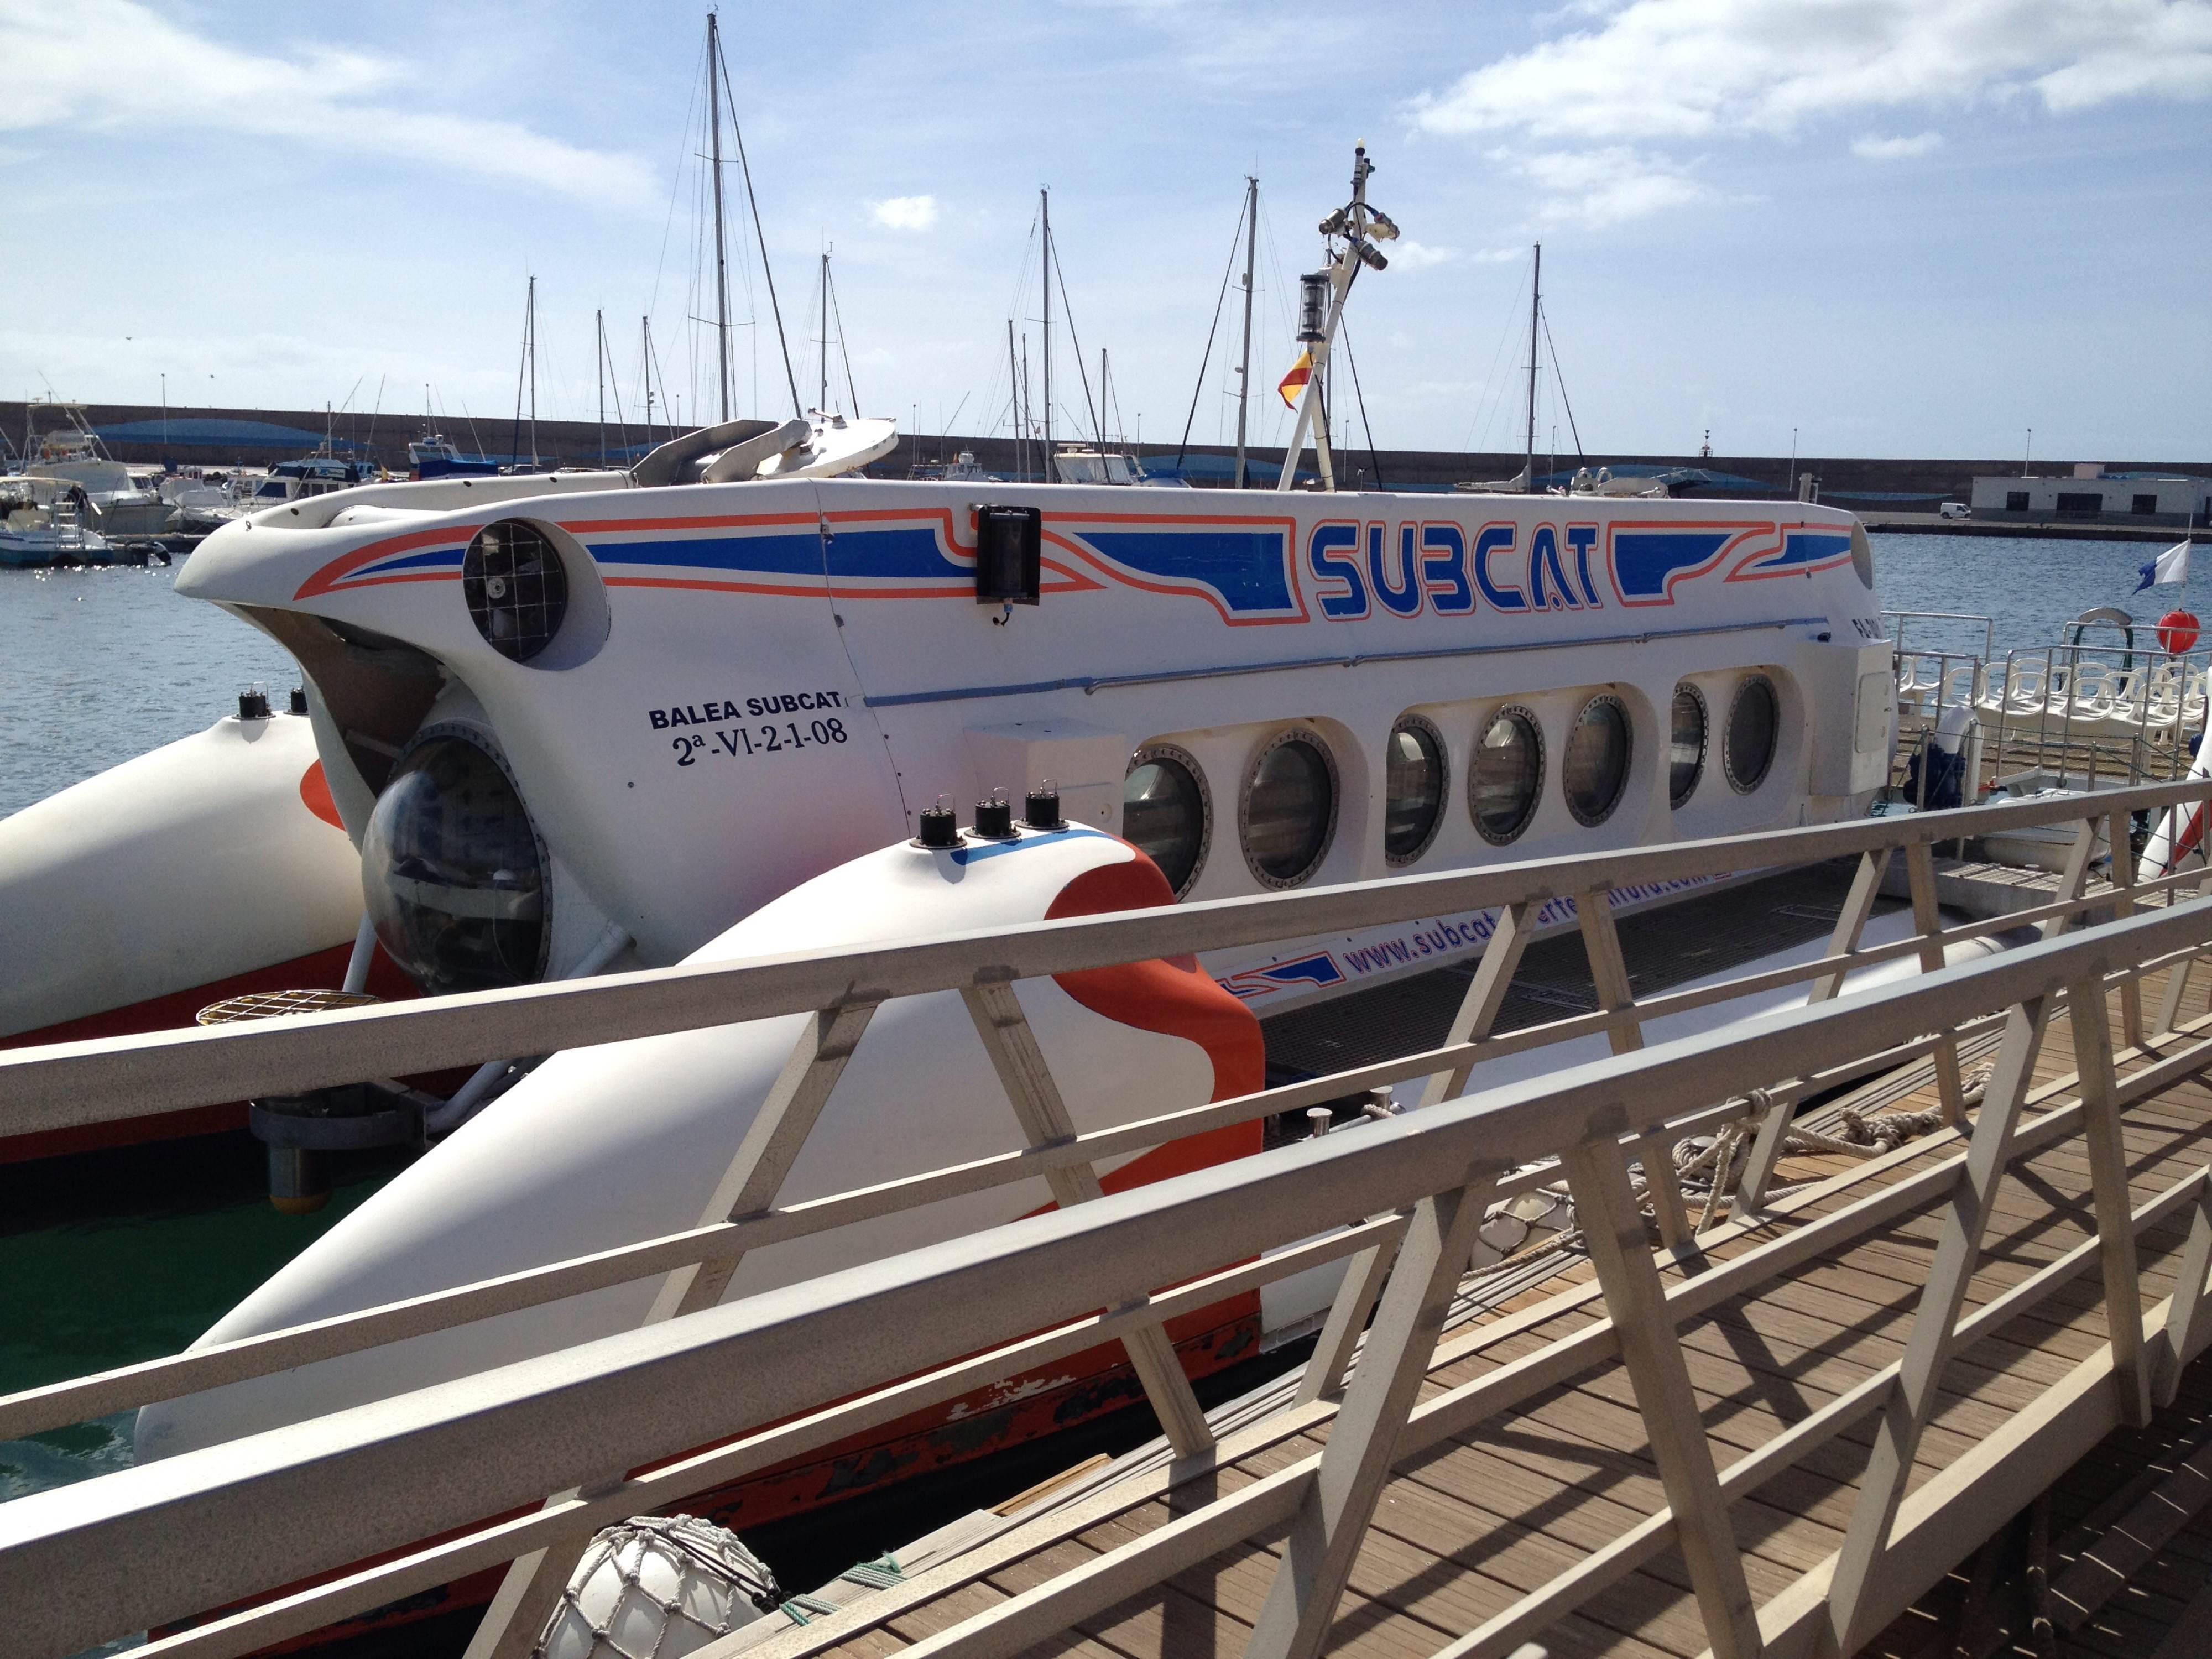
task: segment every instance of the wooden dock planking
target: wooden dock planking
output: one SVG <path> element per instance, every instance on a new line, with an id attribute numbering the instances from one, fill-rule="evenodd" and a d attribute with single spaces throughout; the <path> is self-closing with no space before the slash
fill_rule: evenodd
<path id="1" fill-rule="evenodd" d="M 1398 1462 L 1360 1549 L 1326 1650 L 1370 1659 L 1422 1659 L 1586 1559 L 1665 1503 L 1626 1370 L 1614 1359 Z M 1920 1207 L 1680 1323 L 1680 1347 L 1709 1446 L 1723 1468 L 1900 1358 L 1942 1227 L 1939 1199 Z M 1935 1418 L 1915 1452 L 1909 1490 L 1935 1479 L 2107 1343 L 2099 1274 L 2093 1266 L 1948 1365 Z M 1243 1653 L 1282 1557 L 1281 1530 L 1227 1549 L 1029 1651 L 1096 1659 L 1194 1659 Z M 1870 1417 L 1729 1506 L 1753 1601 L 1765 1604 L 1837 1552 L 1876 1427 Z M 835 1646 L 790 1632 L 759 1650 L 763 1659 L 824 1651 L 880 1659 L 1156 1530 L 1182 1509 L 1170 1493 L 1077 1530 L 867 1630 L 864 1604 L 839 1620 Z M 1988 1239 L 1963 1301 L 1971 1314 L 2096 1235 L 2087 1156 L 2077 1137 L 2022 1158 L 1998 1186 Z M 1556 1655 L 1693 1659 L 1707 1650 L 1706 1631 L 1681 1553 L 1670 1547 L 1555 1622 L 1542 1638 Z M 1604 1316 L 1587 1264 L 1579 1263 L 1457 1330 L 1441 1346 L 1420 1389 L 1425 1403 L 1589 1328 Z M 1827 1154 L 1784 1158 L 1775 1184 L 1836 1180 L 1778 1221 L 1709 1240 L 1703 1262 L 1659 1264 L 1668 1285 L 1728 1262 L 1960 1152 L 1958 1136 L 1941 1133 L 1867 1162 Z M 2130 1589 L 2069 1639 L 2063 1651 L 2144 1659 L 2212 1575 L 2212 1510 L 2170 1539 Z M 2212 1160 L 2212 1088 L 2189 1080 L 2128 1111 L 2122 1139 L 2132 1200 L 2138 1205 Z M 2146 1301 L 2168 1294 L 2188 1231 L 2185 1216 L 2143 1232 L 2138 1258 Z M 1326 1423 L 1251 1452 L 1216 1474 L 1221 1490 L 1294 1463 L 1327 1442 Z M 1949 1632 L 1918 1609 L 1867 1650 L 1948 1654 Z M 2051 1021 L 2034 1071 L 2039 1091 L 2071 1079 L 2074 1032 L 2063 1013 Z M 1887 1109 L 1923 1111 L 1938 1103 L 1932 1079 L 1907 1091 Z M 2206 1010 L 2201 969 L 2183 1005 L 2185 1020 Z M 2089 1480 L 2068 1504 L 2071 1525 L 2096 1503 Z M 2192 1373 L 2199 1413 L 2212 1427 L 2212 1387 Z M 2118 997 L 2106 1013 L 2116 1048 L 2126 1049 Z M 2142 987 L 2146 1008 L 2161 1006 L 2164 975 Z"/>

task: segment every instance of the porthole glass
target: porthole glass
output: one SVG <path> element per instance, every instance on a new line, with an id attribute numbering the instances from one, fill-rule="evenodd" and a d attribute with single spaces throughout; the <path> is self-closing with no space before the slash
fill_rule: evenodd
<path id="1" fill-rule="evenodd" d="M 1402 865 L 1416 860 L 1432 842 L 1441 823 L 1447 788 L 1447 761 L 1440 732 L 1431 722 L 1419 716 L 1404 716 L 1389 734 L 1386 760 L 1385 854 L 1389 864 Z"/>
<path id="2" fill-rule="evenodd" d="M 379 939 L 393 959 L 431 995 L 496 988 L 534 981 L 542 969 L 546 941 L 544 877 L 541 854 L 526 809 L 504 769 L 485 749 L 463 735 L 434 735 L 418 742 L 402 760 L 371 811 L 362 848 L 365 902 Z"/>
<path id="3" fill-rule="evenodd" d="M 1469 775 L 1469 805 L 1477 830 L 1492 843 L 1504 844 L 1518 837 L 1527 827 L 1536 805 L 1544 772 L 1541 734 L 1532 713 L 1510 706 L 1498 711 L 1489 720 L 1476 745 Z"/>
<path id="4" fill-rule="evenodd" d="M 1578 822 L 1589 827 L 1603 823 L 1619 805 L 1627 781 L 1631 757 L 1631 730 L 1624 705 L 1616 697 L 1603 695 L 1587 702 L 1571 730 L 1562 757 L 1562 786 L 1569 808 Z"/>
<path id="5" fill-rule="evenodd" d="M 542 652 L 559 630 L 568 603 L 565 568 L 550 540 L 533 526 L 520 520 L 505 520 L 489 525 L 473 538 L 464 557 L 462 593 L 477 630 L 495 650 L 514 661 L 526 661 Z"/>
<path id="6" fill-rule="evenodd" d="M 1732 701 L 1723 745 L 1723 764 L 1729 783 L 1740 793 L 1750 793 L 1759 787 L 1771 765 L 1776 750 L 1779 724 L 1778 700 L 1771 682 L 1763 675 L 1752 675 L 1740 684 Z"/>
<path id="7" fill-rule="evenodd" d="M 1179 898 L 1188 891 L 1203 866 L 1211 838 L 1211 804 L 1198 762 L 1185 750 L 1165 744 L 1146 746 L 1136 753 L 1125 776 L 1123 793 L 1123 836 L 1153 860 Z"/>
<path id="8" fill-rule="evenodd" d="M 1309 878 L 1328 851 L 1336 822 L 1337 796 L 1334 763 L 1321 738 L 1310 731 L 1295 730 L 1280 734 L 1263 748 L 1248 776 L 1240 805 L 1240 834 L 1247 865 L 1263 884 L 1278 889 L 1296 885 Z"/>
<path id="9" fill-rule="evenodd" d="M 1677 685 L 1672 702 L 1668 760 L 1670 807 L 1679 809 L 1691 798 L 1699 781 L 1705 761 L 1709 720 L 1704 697 L 1694 685 L 1686 681 Z"/>

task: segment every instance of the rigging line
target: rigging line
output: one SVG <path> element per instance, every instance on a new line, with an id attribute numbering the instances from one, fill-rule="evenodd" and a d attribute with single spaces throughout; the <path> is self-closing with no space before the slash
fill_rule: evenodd
<path id="1" fill-rule="evenodd" d="M 478 459 L 487 459 L 480 438 L 473 424 L 472 416 L 468 410 L 465 398 L 459 398 L 459 402 L 464 412 L 464 417 L 469 427 L 472 443 L 475 447 Z"/>
<path id="2" fill-rule="evenodd" d="M 860 410 L 850 362 L 848 344 L 842 320 L 842 311 L 836 288 L 833 270 L 830 274 L 826 283 L 832 315 L 836 322 L 840 354 L 848 376 L 848 387 L 854 417 L 859 418 Z"/>
<path id="3" fill-rule="evenodd" d="M 1237 240 L 1244 229 L 1246 206 L 1241 205 L 1217 302 L 1190 408 L 1177 452 L 1176 466 L 1179 476 L 1199 401 L 1203 392 L 1206 372 L 1222 311 L 1224 306 L 1227 283 L 1236 267 Z"/>
<path id="4" fill-rule="evenodd" d="M 1068 329 L 1086 402 L 1086 410 L 1091 415 L 1102 457 L 1105 448 L 1103 427 L 1097 407 L 1092 401 L 1082 352 L 1065 285 L 1064 267 L 1050 257 L 1054 249 L 1048 236 L 1045 270 L 1057 283 L 1062 301 L 1063 313 Z"/>
<path id="5" fill-rule="evenodd" d="M 1356 401 L 1365 434 L 1376 489 L 1385 488 L 1377 452 L 1364 402 L 1364 396 L 1357 370 L 1356 359 L 1351 348 L 1346 319 L 1340 314 L 1338 324 L 1339 335 L 1343 341 L 1346 362 L 1353 381 Z"/>
<path id="6" fill-rule="evenodd" d="M 510 435 L 510 463 L 519 461 L 525 380 L 526 377 L 532 338 L 534 319 L 534 275 L 529 278 L 523 335 L 519 363 L 515 413 Z"/>
<path id="7" fill-rule="evenodd" d="M 1279 237 L 1273 221 L 1269 198 L 1263 196 L 1260 204 L 1259 216 L 1267 261 L 1267 281 L 1260 284 L 1271 299 L 1278 338 L 1293 336 L 1295 326 L 1289 295 L 1293 290 L 1285 274 Z M 1295 412 L 1279 397 L 1267 405 L 1269 422 L 1267 441 L 1272 447 L 1285 442 L 1285 422 L 1293 417 Z"/>
<path id="8" fill-rule="evenodd" d="M 1031 223 L 1025 234 L 1023 258 L 1018 267 L 1007 311 L 1008 316 L 1018 318 L 1024 308 L 1022 302 L 1030 270 L 1030 264 L 1037 239 L 1038 215 L 1033 209 Z"/>
<path id="9" fill-rule="evenodd" d="M 609 382 L 613 392 L 617 422 L 618 441 L 625 461 L 629 458 L 626 427 L 620 395 L 619 377 L 612 361 L 611 342 L 605 332 L 602 319 L 599 338 L 599 352 L 605 362 Z"/>
<path id="10" fill-rule="evenodd" d="M 1517 330 L 1518 295 L 1525 288 L 1525 272 L 1523 281 L 1516 283 L 1513 301 L 1505 312 L 1507 320 L 1481 384 L 1483 391 L 1463 444 L 1470 454 L 1479 436 L 1487 434 L 1491 407 L 1500 400 L 1506 386 L 1498 375 L 1498 362 Z"/>
<path id="11" fill-rule="evenodd" d="M 672 232 L 674 210 L 685 175 L 680 157 L 690 150 L 693 114 L 705 84 L 696 60 L 689 83 L 691 89 L 686 111 L 678 165 L 672 174 L 671 195 L 648 309 L 657 310 L 659 289 L 665 272 L 668 243 Z M 699 50 L 699 58 L 703 60 L 705 52 L 703 40 Z"/>
<path id="12" fill-rule="evenodd" d="M 763 259 L 763 277 L 769 295 L 789 388 L 793 402 L 795 417 L 804 419 L 805 412 L 797 388 L 781 319 L 769 257 L 740 127 L 736 118 L 734 94 L 729 82 L 725 54 L 721 65 L 724 89 L 730 100 L 732 116 L 732 126 L 750 207 Z"/>
<path id="13" fill-rule="evenodd" d="M 1578 461 L 1583 458 L 1583 451 L 1571 410 L 1571 405 L 1565 389 L 1563 374 L 1560 370 L 1555 345 L 1549 328 L 1547 310 L 1540 306 L 1539 313 L 1546 344 L 1551 352 L 1554 374 L 1562 404 L 1567 415 Z"/>

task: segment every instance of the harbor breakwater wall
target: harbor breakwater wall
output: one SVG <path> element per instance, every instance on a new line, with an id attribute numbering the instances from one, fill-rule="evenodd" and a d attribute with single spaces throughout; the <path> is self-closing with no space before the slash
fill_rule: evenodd
<path id="1" fill-rule="evenodd" d="M 119 461 L 186 465 L 267 465 L 329 448 L 404 472 L 407 443 L 427 431 L 419 415 L 201 408 L 89 404 L 84 416 Z M 1579 465 L 1642 474 L 1688 467 L 1702 471 L 1715 494 L 1789 495 L 1808 472 L 1819 480 L 1820 499 L 1867 514 L 1929 511 L 1940 501 L 1966 501 L 1973 477 L 2015 473 L 2019 461 L 1984 459 L 1846 459 L 1634 454 L 1540 455 L 1538 480 L 1563 482 Z M 1513 478 L 1522 468 L 1522 454 L 1353 448 L 1337 453 L 1338 483 L 1354 489 L 1442 489 L 1464 480 Z M 668 428 L 541 420 L 535 424 L 535 453 L 543 465 L 623 465 L 670 434 Z M 904 477 L 912 465 L 951 459 L 965 450 L 986 470 L 1008 478 L 1038 470 L 1041 447 L 999 437 L 902 434 L 897 447 L 867 470 L 876 477 Z M 443 433 L 463 453 L 527 462 L 532 453 L 532 428 L 496 416 L 445 424 Z M 1147 470 L 1180 474 L 1198 486 L 1226 485 L 1233 476 L 1233 448 L 1147 444 L 1140 451 Z M 28 424 L 41 432 L 63 424 L 60 416 L 21 402 L 0 401 L 0 434 L 20 453 Z M 2106 459 L 2107 471 L 2212 474 L 2212 463 Z M 1280 465 L 1280 450 L 1251 449 L 1251 477 L 1272 485 Z M 2075 462 L 2053 459 L 2035 464 L 2042 476 L 2070 474 Z M 1082 434 L 1060 433 L 1061 442 L 1083 442 Z"/>

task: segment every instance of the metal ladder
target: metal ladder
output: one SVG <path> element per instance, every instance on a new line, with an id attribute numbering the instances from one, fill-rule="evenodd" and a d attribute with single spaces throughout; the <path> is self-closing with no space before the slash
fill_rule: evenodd
<path id="1" fill-rule="evenodd" d="M 82 523 L 74 501 L 67 497 L 58 500 L 52 510 L 52 524 L 57 534 L 58 550 L 70 553 L 82 553 L 86 544 Z"/>

